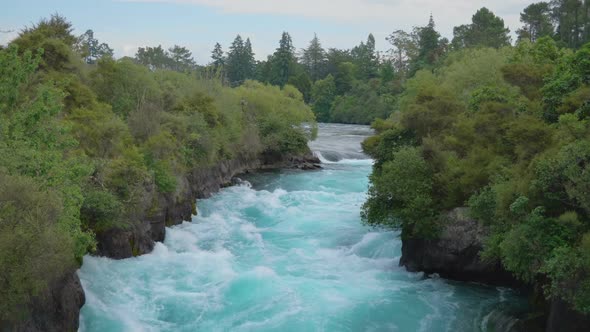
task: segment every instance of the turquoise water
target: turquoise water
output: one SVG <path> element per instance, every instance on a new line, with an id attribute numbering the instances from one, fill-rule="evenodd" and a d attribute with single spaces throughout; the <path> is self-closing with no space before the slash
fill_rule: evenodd
<path id="1" fill-rule="evenodd" d="M 371 161 L 366 159 L 346 159 L 325 164 L 323 170 L 315 172 L 287 171 L 250 176 L 243 185 L 225 189 L 213 197 L 198 202 L 199 215 L 187 223 L 168 229 L 165 243 L 157 244 L 153 254 L 120 261 L 87 256 L 79 273 L 88 298 L 81 315 L 81 331 L 490 331 L 505 330 L 516 321 L 504 313 L 523 301 L 509 290 L 456 283 L 407 272 L 398 266 L 401 244 L 396 233 L 369 229 L 361 225 L 359 212 L 366 195 Z M 348 126 L 326 126 L 314 147 L 326 155 L 332 148 L 332 155 L 363 158 L 358 152 L 358 143 L 367 132 Z"/>

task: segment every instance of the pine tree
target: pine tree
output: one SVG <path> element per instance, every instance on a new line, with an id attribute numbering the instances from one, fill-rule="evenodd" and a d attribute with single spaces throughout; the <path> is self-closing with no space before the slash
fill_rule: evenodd
<path id="1" fill-rule="evenodd" d="M 556 37 L 569 47 L 573 48 L 577 48 L 590 41 L 590 0 L 555 0 L 551 2 L 553 9 L 553 18 L 557 23 L 557 30 Z"/>
<path id="2" fill-rule="evenodd" d="M 213 59 L 212 65 L 217 69 L 224 66 L 226 61 L 222 47 L 220 43 L 216 43 L 212 52 L 211 58 Z"/>
<path id="3" fill-rule="evenodd" d="M 231 85 L 238 85 L 242 83 L 245 79 L 245 75 L 243 65 L 243 56 L 245 47 L 244 42 L 241 36 L 237 35 L 230 47 L 227 57 L 226 64 L 227 75 Z"/>
<path id="4" fill-rule="evenodd" d="M 322 78 L 326 70 L 326 66 L 327 58 L 326 51 L 322 47 L 318 37 L 314 33 L 314 37 L 309 44 L 308 48 L 302 50 L 302 54 L 301 61 L 307 72 L 312 80 L 315 81 Z"/>
<path id="5" fill-rule="evenodd" d="M 534 42 L 539 38 L 546 36 L 552 36 L 554 32 L 554 28 L 551 19 L 551 10 L 548 2 L 540 2 L 532 4 L 525 8 L 523 12 L 520 15 L 520 21 L 525 25 L 517 31 L 519 41 L 520 40 L 527 40 Z"/>
<path id="6" fill-rule="evenodd" d="M 272 57 L 271 84 L 278 85 L 282 87 L 288 82 L 291 75 L 292 75 L 295 62 L 294 48 L 291 37 L 287 32 L 283 32 L 279 45 Z"/>
<path id="7" fill-rule="evenodd" d="M 173 47 L 169 48 L 169 56 L 171 60 L 171 69 L 181 72 L 188 71 L 192 70 L 196 65 L 191 53 L 186 47 L 182 47 L 178 45 L 174 45 Z"/>
<path id="8" fill-rule="evenodd" d="M 249 38 L 247 38 L 245 43 L 241 61 L 244 69 L 243 71 L 244 75 L 244 79 L 253 79 L 255 75 L 255 70 L 256 62 L 255 60 L 251 42 Z"/>
<path id="9" fill-rule="evenodd" d="M 453 44 L 455 48 L 466 47 L 486 47 L 499 48 L 505 46 L 510 45 L 511 38 L 509 37 L 510 30 L 505 27 L 504 20 L 497 16 L 487 8 L 483 7 L 474 14 L 472 18 L 472 24 L 459 26 L 454 28 L 454 35 Z"/>
<path id="10" fill-rule="evenodd" d="M 437 62 L 442 52 L 440 34 L 436 31 L 433 16 L 431 15 L 427 26 L 420 28 L 418 34 L 418 53 L 417 57 L 412 65 L 411 74 L 421 69 L 431 66 Z"/>
<path id="11" fill-rule="evenodd" d="M 355 64 L 357 68 L 357 75 L 359 79 L 365 80 L 374 78 L 378 76 L 378 66 L 379 60 L 376 51 L 375 37 L 370 33 L 365 44 L 362 41 L 360 45 L 355 47 L 351 52 Z"/>

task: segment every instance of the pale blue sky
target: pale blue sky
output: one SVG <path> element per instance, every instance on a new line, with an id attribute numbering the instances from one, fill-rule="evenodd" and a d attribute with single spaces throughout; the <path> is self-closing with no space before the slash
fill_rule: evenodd
<path id="1" fill-rule="evenodd" d="M 491 1 L 469 0 L 255 0 L 0 0 L 0 30 L 18 30 L 56 12 L 66 16 L 73 24 L 78 35 L 89 29 L 93 29 L 97 38 L 111 45 L 115 50 L 116 56 L 133 55 L 139 46 L 162 46 L 167 47 L 178 44 L 188 47 L 199 64 L 209 63 L 210 52 L 216 42 L 221 42 L 225 51 L 237 33 L 251 38 L 257 58 L 262 59 L 276 48 L 282 31 L 287 31 L 292 35 L 295 45 L 299 49 L 306 46 L 315 31 L 325 47 L 350 48 L 357 44 L 371 32 L 376 36 L 378 50 L 386 50 L 388 46 L 385 37 L 396 29 L 409 29 L 413 26 L 426 24 L 432 11 L 440 33 L 451 39 L 453 26 L 469 22 L 472 15 L 479 7 L 486 6 L 503 18 L 513 32 L 519 27 L 519 13 L 533 0 L 509 0 Z M 0 43 L 5 43 L 15 37 L 15 33 L 0 33 Z"/>

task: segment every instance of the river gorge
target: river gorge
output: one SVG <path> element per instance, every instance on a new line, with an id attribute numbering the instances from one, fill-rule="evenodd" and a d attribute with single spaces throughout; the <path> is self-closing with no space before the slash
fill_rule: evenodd
<path id="1" fill-rule="evenodd" d="M 323 169 L 315 171 L 286 170 L 259 172 L 241 176 L 234 186 L 223 189 L 212 197 L 197 201 L 198 215 L 188 222 L 167 229 L 165 243 L 158 243 L 152 253 L 135 258 L 120 260 L 87 256 L 79 273 L 86 295 L 86 303 L 81 312 L 80 331 L 410 331 L 509 331 L 518 322 L 514 315 L 526 307 L 526 300 L 510 289 L 454 282 L 410 272 L 399 266 L 402 244 L 397 232 L 367 228 L 361 223 L 360 210 L 366 197 L 372 161 L 361 152 L 360 142 L 372 133 L 368 127 L 347 125 L 320 125 L 319 138 L 309 146 L 323 161 Z"/>

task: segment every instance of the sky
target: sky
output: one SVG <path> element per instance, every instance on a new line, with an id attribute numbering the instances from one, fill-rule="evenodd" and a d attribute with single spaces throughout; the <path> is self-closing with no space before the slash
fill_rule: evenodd
<path id="1" fill-rule="evenodd" d="M 289 32 L 297 49 L 305 48 L 316 32 L 325 48 L 336 48 L 349 49 L 365 40 L 369 33 L 374 33 L 379 51 L 386 51 L 390 47 L 385 39 L 391 32 L 401 29 L 409 31 L 413 26 L 424 26 L 433 14 L 439 32 L 445 37 L 452 39 L 453 26 L 469 23 L 473 14 L 480 8 L 485 6 L 504 19 L 512 33 L 521 26 L 519 19 L 520 12 L 534 0 L 498 0 L 492 1 L 470 0 L 235 0 L 0 0 L 0 44 L 5 44 L 16 36 L 19 30 L 55 13 L 59 13 L 73 23 L 75 34 L 81 34 L 92 28 L 97 39 L 110 45 L 115 51 L 115 56 L 133 56 L 138 47 L 162 45 L 167 48 L 177 44 L 191 49 L 196 62 L 202 65 L 210 62 L 210 52 L 218 41 L 226 51 L 237 34 L 251 39 L 256 58 L 263 60 L 277 48 L 282 31 Z"/>

